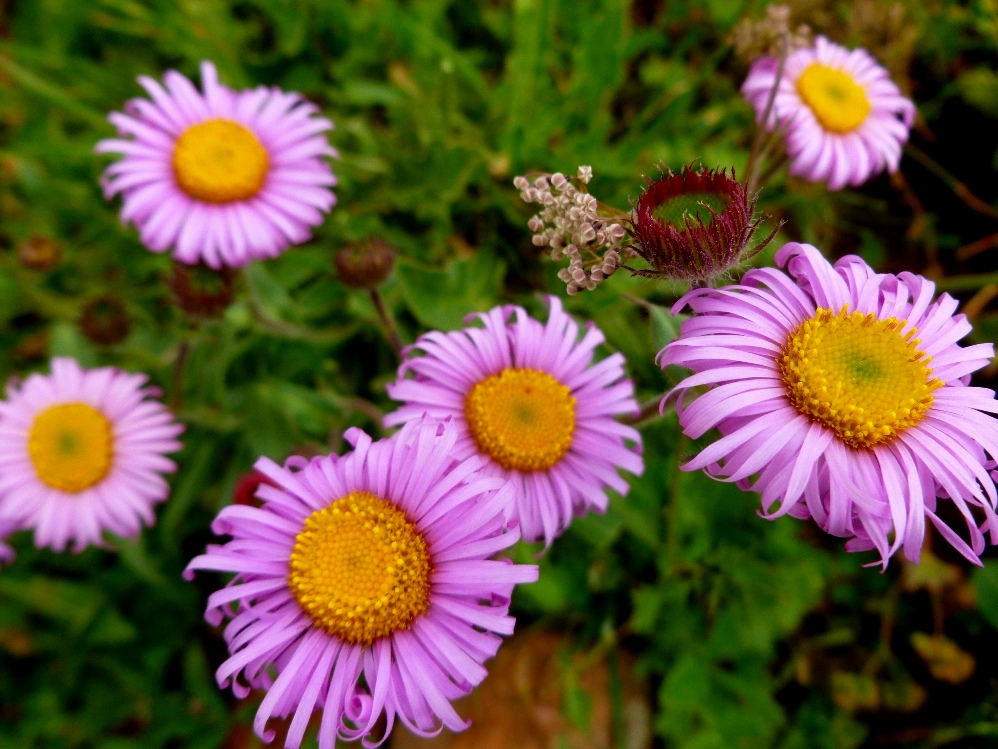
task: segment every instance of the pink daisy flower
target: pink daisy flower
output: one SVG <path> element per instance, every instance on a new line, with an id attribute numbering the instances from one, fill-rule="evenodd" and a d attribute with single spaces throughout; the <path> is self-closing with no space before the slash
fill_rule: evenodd
<path id="1" fill-rule="evenodd" d="M 631 380 L 624 378 L 624 357 L 618 353 L 592 364 L 594 350 L 605 338 L 591 322 L 581 342 L 578 325 L 564 312 L 558 298 L 551 297 L 547 324 L 534 320 L 521 307 L 503 306 L 477 316 L 484 325 L 447 333 L 434 331 L 422 336 L 406 353 L 396 382 L 388 386 L 389 397 L 406 404 L 384 418 L 386 425 L 398 425 L 425 415 L 452 419 L 461 432 L 455 446 L 456 456 L 482 455 L 487 459 L 484 471 L 513 480 L 518 490 L 511 517 L 518 521 L 525 539 L 551 541 L 566 528 L 573 516 L 595 509 L 602 513 L 607 507 L 606 487 L 625 495 L 630 484 L 617 473 L 620 468 L 639 476 L 642 472 L 641 439 L 637 429 L 617 422 L 614 415 L 638 413 Z"/>
<path id="2" fill-rule="evenodd" d="M 865 49 L 849 50 L 817 36 L 813 47 L 795 50 L 789 54 L 773 103 L 769 127 L 786 126 L 785 145 L 791 161 L 790 173 L 814 182 L 827 182 L 828 189 L 837 190 L 847 185 L 858 186 L 885 169 L 892 173 L 897 170 L 915 115 L 914 104 L 902 95 L 885 70 Z M 777 75 L 778 61 L 765 56 L 753 63 L 741 90 L 762 120 Z"/>
<path id="3" fill-rule="evenodd" d="M 143 386 L 148 378 L 142 374 L 130 374 L 113 367 L 84 370 L 73 358 L 52 359 L 52 375 L 32 374 L 21 383 L 8 386 L 8 399 L 0 405 L 0 525 L 34 529 L 35 545 L 61 551 L 70 543 L 75 553 L 90 545 L 101 545 L 104 530 L 128 538 L 154 522 L 153 505 L 166 499 L 170 489 L 161 474 L 174 471 L 177 466 L 164 455 L 182 448 L 177 437 L 184 429 L 155 397 L 159 390 Z"/>
<path id="4" fill-rule="evenodd" d="M 158 253 L 173 248 L 174 258 L 188 264 L 202 262 L 216 269 L 237 266 L 279 255 L 291 245 L 306 242 L 336 201 L 330 187 L 337 183 L 325 158 L 337 155 L 323 134 L 334 126 L 328 119 L 317 116 L 319 109 L 297 94 L 266 87 L 236 92 L 219 83 L 213 63 L 201 63 L 203 94 L 185 77 L 174 70 L 164 73 L 166 88 L 145 75 L 138 79 L 153 100 L 136 98 L 127 103 L 124 111 L 108 115 L 122 137 L 98 142 L 97 153 L 124 153 L 124 158 L 107 168 L 102 180 L 107 199 L 121 192 L 123 198 L 122 221 L 136 225 L 145 246 Z"/>
<path id="5" fill-rule="evenodd" d="M 773 268 L 750 270 L 741 283 L 717 290 L 695 289 L 679 299 L 672 312 L 690 307 L 697 316 L 683 323 L 681 336 L 658 354 L 661 366 L 682 365 L 694 371 L 673 390 L 680 398 L 680 425 L 695 440 L 714 427 L 723 435 L 683 467 L 686 471 L 705 468 L 711 476 L 762 493 L 763 517 L 812 517 L 827 533 L 852 539 L 845 546 L 850 551 L 877 549 L 883 564 L 902 546 L 907 559 L 918 562 L 926 519 L 965 557 L 976 564 L 986 542 L 981 531 L 989 528 L 993 544 L 998 534 L 995 485 L 988 476 L 986 454 L 998 458 L 998 421 L 984 412 L 998 413 L 993 391 L 968 385 L 971 373 L 988 364 L 994 353 L 992 344 L 956 345 L 972 328 L 964 316 L 956 313 L 957 301 L 945 294 L 933 301 L 934 283 L 913 273 L 877 274 L 858 256 L 843 257 L 832 267 L 813 246 L 789 243 L 775 255 L 790 275 Z M 952 504 L 966 522 L 969 544 L 939 518 L 939 497 Z M 711 388 L 682 409 L 683 395 L 705 386 Z M 973 507 L 985 517 L 980 530 L 972 514 Z"/>
<path id="6" fill-rule="evenodd" d="M 231 655 L 215 673 L 220 685 L 244 697 L 251 687 L 267 690 L 253 723 L 257 734 L 267 742 L 274 738 L 265 725 L 272 716 L 291 717 L 285 747 L 299 747 L 314 708 L 323 710 L 318 737 L 320 749 L 333 749 L 337 736 L 348 741 L 363 737 L 365 746 L 379 745 L 391 731 L 396 718 L 422 737 L 467 727 L 450 702 L 470 692 L 487 675 L 482 663 L 496 654 L 502 635 L 512 634 L 515 620 L 507 614 L 514 584 L 536 581 L 537 567 L 488 558 L 518 541 L 519 531 L 505 526 L 504 511 L 514 487 L 477 471 L 482 461 L 474 457 L 457 462 L 452 456 L 458 431 L 450 424 L 422 420 L 411 423 L 390 439 L 373 442 L 361 429 L 350 429 L 345 436 L 354 449 L 343 457 L 290 458 L 284 469 L 262 457 L 255 467 L 275 485 L 261 484 L 257 492 L 263 507 L 232 505 L 221 510 L 213 531 L 233 539 L 192 560 L 185 574 L 190 578 L 196 569 L 235 572 L 232 582 L 209 598 L 206 617 L 213 625 L 230 618 L 224 633 Z M 383 714 L 386 720 L 384 736 L 373 742 L 370 735 Z"/>

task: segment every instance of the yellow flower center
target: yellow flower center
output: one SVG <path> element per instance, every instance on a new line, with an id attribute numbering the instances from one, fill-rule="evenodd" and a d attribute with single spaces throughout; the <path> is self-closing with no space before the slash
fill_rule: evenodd
<path id="1" fill-rule="evenodd" d="M 234 121 L 223 119 L 213 119 L 188 127 L 176 140 L 173 155 L 173 169 L 179 187 L 190 197 L 209 203 L 224 203 L 248 199 L 256 195 L 263 185 L 269 169 L 269 157 L 265 148 L 250 130 Z"/>
<path id="2" fill-rule="evenodd" d="M 904 323 L 895 317 L 879 321 L 873 313 L 847 312 L 844 306 L 837 315 L 826 309 L 818 309 L 814 317 L 801 323 L 791 334 L 783 348 L 779 364 L 788 396 L 797 410 L 833 430 L 842 441 L 853 448 L 867 448 L 890 441 L 900 433 L 921 421 L 934 401 L 933 391 L 943 385 L 942 381 L 931 377 L 930 358 L 917 349 L 916 328 L 901 334 Z"/>
<path id="3" fill-rule="evenodd" d="M 311 514 L 296 538 L 290 561 L 289 586 L 300 605 L 316 624 L 341 640 L 353 644 L 368 645 L 397 631 L 408 629 L 416 618 L 424 613 L 429 606 L 431 561 L 426 540 L 402 510 L 385 500 L 366 492 L 354 492 Z"/>
<path id="4" fill-rule="evenodd" d="M 39 479 L 50 487 L 69 493 L 80 492 L 100 482 L 110 469 L 113 456 L 113 439 L 111 422 L 96 409 L 86 404 L 77 402 L 53 406 L 38 413 L 28 433 L 28 451 Z"/>
<path id="5" fill-rule="evenodd" d="M 846 133 L 852 131 L 864 122 L 871 110 L 871 106 L 864 90 L 850 75 L 842 71 L 813 62 L 798 79 L 796 84 L 798 92 L 804 102 L 812 111 L 819 122 L 826 130 L 837 133 Z"/>
<path id="6" fill-rule="evenodd" d="M 471 435 L 480 450 L 505 468 L 526 472 L 549 469 L 559 461 L 571 446 L 575 427 L 575 400 L 568 388 L 546 372 L 526 368 L 508 368 L 477 383 L 467 395 L 465 401 L 465 415 Z"/>

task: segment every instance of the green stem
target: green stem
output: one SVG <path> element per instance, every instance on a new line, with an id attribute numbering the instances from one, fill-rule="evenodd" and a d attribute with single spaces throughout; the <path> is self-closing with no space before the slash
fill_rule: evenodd
<path id="1" fill-rule="evenodd" d="M 180 342 L 172 373 L 170 399 L 169 403 L 171 410 L 175 413 L 179 412 L 183 403 L 183 393 L 186 365 L 189 357 L 190 349 L 190 343 L 188 339 L 184 338 Z"/>
<path id="2" fill-rule="evenodd" d="M 370 292 L 371 299 L 386 331 L 389 341 L 393 349 L 400 359 L 402 358 L 402 352 L 404 344 L 392 319 L 388 313 L 381 295 L 377 288 L 372 288 Z"/>
<path id="3" fill-rule="evenodd" d="M 755 167 L 765 136 L 768 132 L 768 126 L 776 96 L 784 71 L 789 51 L 789 35 L 785 32 L 781 38 L 781 48 L 775 80 L 768 97 L 761 121 L 757 125 L 743 179 L 745 180 L 747 192 L 753 194 Z"/>

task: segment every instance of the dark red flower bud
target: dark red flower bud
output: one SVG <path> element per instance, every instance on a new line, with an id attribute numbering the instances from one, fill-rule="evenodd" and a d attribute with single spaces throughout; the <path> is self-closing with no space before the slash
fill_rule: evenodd
<path id="1" fill-rule="evenodd" d="M 220 317 L 233 300 L 235 291 L 236 271 L 226 266 L 216 270 L 204 265 L 189 265 L 177 262 L 173 266 L 173 271 L 166 283 L 173 292 L 176 304 L 185 312 L 195 317 L 208 318 Z"/>
<path id="2" fill-rule="evenodd" d="M 86 303 L 78 321 L 80 328 L 87 338 L 98 345 L 110 346 L 119 343 L 126 338 L 131 328 L 131 322 L 126 307 L 119 299 L 105 295 L 93 299 Z"/>
<path id="3" fill-rule="evenodd" d="M 336 254 L 334 261 L 341 282 L 346 286 L 357 289 L 372 289 L 378 286 L 388 278 L 393 270 L 396 254 L 382 239 L 374 237 L 341 250 Z"/>

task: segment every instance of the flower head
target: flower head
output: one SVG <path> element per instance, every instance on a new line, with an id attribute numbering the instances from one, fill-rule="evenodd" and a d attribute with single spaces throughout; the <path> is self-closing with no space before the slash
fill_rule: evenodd
<path id="1" fill-rule="evenodd" d="M 175 259 L 190 264 L 202 262 L 214 268 L 242 266 L 250 262 L 279 255 L 291 245 L 307 241 L 336 200 L 330 188 L 336 181 L 325 158 L 336 155 L 323 133 L 333 127 L 331 121 L 318 116 L 318 108 L 297 94 L 264 87 L 236 92 L 219 83 L 213 63 L 201 63 L 203 93 L 199 93 L 187 78 L 173 70 L 163 75 L 166 88 L 145 75 L 138 79 L 153 100 L 135 99 L 109 117 L 122 137 L 98 142 L 97 152 L 124 153 L 124 158 L 106 169 L 103 180 L 105 197 L 123 194 L 122 221 L 135 223 L 145 246 L 158 253 L 172 248 Z"/>
<path id="2" fill-rule="evenodd" d="M 605 338 L 592 324 L 580 342 L 578 325 L 564 312 L 558 299 L 551 296 L 548 323 L 537 322 L 520 307 L 498 307 L 478 316 L 485 328 L 472 327 L 449 333 L 431 332 L 421 337 L 404 356 L 397 382 L 387 387 L 390 397 L 405 404 L 384 418 L 387 425 L 402 424 L 426 415 L 452 419 L 460 431 L 454 453 L 459 456 L 483 455 L 489 473 L 514 480 L 518 492 L 510 509 L 526 539 L 551 541 L 566 528 L 574 515 L 607 508 L 606 486 L 624 495 L 630 487 L 617 468 L 639 475 L 643 469 L 638 431 L 617 421 L 613 416 L 638 412 L 631 381 L 624 377 L 623 358 L 618 352 L 593 365 L 593 351 Z"/>
<path id="3" fill-rule="evenodd" d="M 756 201 L 734 177 L 729 178 L 724 170 L 694 170 L 685 166 L 678 175 L 669 170 L 657 180 L 648 180 L 648 186 L 634 206 L 630 229 L 635 241 L 633 248 L 651 268 L 633 271 L 636 275 L 667 278 L 690 283 L 708 284 L 754 256 L 771 240 L 775 233 L 753 248 L 748 245 L 761 219 L 753 220 Z"/>
<path id="4" fill-rule="evenodd" d="M 705 468 L 711 476 L 761 493 L 764 517 L 812 517 L 827 533 L 851 539 L 845 547 L 851 551 L 876 549 L 884 565 L 901 546 L 908 560 L 918 561 L 927 518 L 962 555 L 976 563 L 984 547 L 983 529 L 990 529 L 993 543 L 998 536 L 995 484 L 988 478 L 986 453 L 998 457 L 998 420 L 986 414 L 998 412 L 993 391 L 968 386 L 970 373 L 986 365 L 994 352 L 991 343 L 962 347 L 956 343 L 972 329 L 964 316 L 954 314 L 958 302 L 945 294 L 933 302 L 934 284 L 915 273 L 877 274 L 857 256 L 847 256 L 831 266 L 813 246 L 787 243 L 775 258 L 790 274 L 769 268 L 748 271 L 742 283 L 717 290 L 695 289 L 678 301 L 673 312 L 689 306 L 697 315 L 683 324 L 681 335 L 658 355 L 661 365 L 682 365 L 695 371 L 674 389 L 679 396 L 705 385 L 712 388 L 680 411 L 680 424 L 694 440 L 716 427 L 723 436 L 683 467 L 687 470 Z M 967 522 L 969 545 L 938 516 L 940 497 L 953 504 Z M 974 507 L 985 517 L 980 530 L 971 515 Z"/>
<path id="5" fill-rule="evenodd" d="M 231 655 L 215 673 L 220 685 L 244 697 L 251 686 L 268 690 L 253 723 L 258 736 L 269 742 L 274 734 L 265 728 L 270 716 L 292 717 L 285 747 L 299 747 L 313 710 L 320 707 L 319 748 L 332 749 L 338 737 L 348 740 L 365 737 L 365 747 L 382 714 L 386 719 L 385 737 L 397 719 L 421 736 L 466 728 L 450 701 L 467 693 L 485 677 L 484 661 L 494 656 L 502 640 L 496 634 L 512 634 L 514 621 L 507 613 L 514 584 L 537 580 L 537 567 L 488 558 L 519 540 L 518 530 L 507 527 L 503 512 L 514 490 L 507 482 L 479 473 L 480 458 L 453 459 L 457 431 L 451 424 L 419 419 L 391 438 L 375 442 L 356 427 L 344 435 L 354 449 L 343 457 L 291 458 L 283 468 L 262 457 L 255 467 L 270 480 L 256 490 L 264 506 L 231 505 L 221 511 L 212 529 L 233 539 L 192 560 L 185 574 L 190 578 L 196 569 L 235 572 L 235 579 L 209 598 L 206 619 L 215 624 L 230 618 L 224 633 Z"/>
<path id="6" fill-rule="evenodd" d="M 830 190 L 837 190 L 847 185 L 858 186 L 883 170 L 896 171 L 915 115 L 914 104 L 902 95 L 883 67 L 864 49 L 849 50 L 818 36 L 812 48 L 794 50 L 789 54 L 774 98 L 768 127 L 786 127 L 785 144 L 791 162 L 790 173 L 812 181 L 825 182 Z M 741 91 L 762 120 L 778 73 L 778 61 L 771 57 L 762 57 L 752 65 Z"/>
<path id="7" fill-rule="evenodd" d="M 33 529 L 36 546 L 63 550 L 70 542 L 74 551 L 101 544 L 104 530 L 125 537 L 136 535 L 142 524 L 153 524 L 153 505 L 166 499 L 169 489 L 161 474 L 174 471 L 177 466 L 164 455 L 181 449 L 177 437 L 183 428 L 154 396 L 159 391 L 145 386 L 146 375 L 127 373 L 112 367 L 85 370 L 73 359 L 57 358 L 52 361 L 52 375 L 32 374 L 18 385 L 9 386 L 7 401 L 0 403 L 0 441 L 5 447 L 0 453 L 0 524 Z"/>

